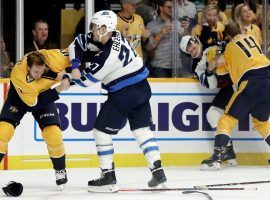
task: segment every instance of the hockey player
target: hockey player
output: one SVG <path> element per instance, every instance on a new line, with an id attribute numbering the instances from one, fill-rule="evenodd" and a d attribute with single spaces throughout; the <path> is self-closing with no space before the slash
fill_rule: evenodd
<path id="1" fill-rule="evenodd" d="M 15 129 L 19 124 L 24 115 L 28 112 L 31 112 L 42 131 L 42 136 L 46 143 L 47 144 L 48 152 L 55 170 L 56 180 L 56 184 L 62 188 L 67 181 L 65 159 L 65 151 L 60 126 L 59 118 L 56 106 L 54 102 L 59 98 L 58 93 L 69 88 L 70 83 L 68 79 L 62 80 L 64 73 L 62 72 L 66 67 L 70 66 L 70 63 L 67 50 L 43 50 L 31 52 L 23 57 L 14 67 L 11 74 L 9 90 L 0 115 L 0 162 L 1 162 L 7 150 L 9 141 L 10 141 L 14 133 Z M 51 86 L 60 81 L 61 79 L 61 84 L 54 89 L 50 89 Z"/>
<path id="2" fill-rule="evenodd" d="M 225 26 L 225 33 L 230 41 L 225 48 L 224 57 L 226 59 L 220 58 L 215 61 L 217 68 L 216 73 L 219 74 L 229 73 L 230 77 L 234 84 L 238 86 L 238 90 L 234 93 L 227 106 L 224 113 L 218 121 L 217 134 L 215 137 L 215 147 L 213 156 L 206 161 L 210 165 L 215 165 L 218 169 L 224 160 L 224 155 L 228 152 L 226 147 L 230 140 L 231 133 L 238 121 L 246 117 L 251 114 L 254 127 L 260 133 L 269 146 L 270 144 L 270 121 L 268 121 L 270 113 L 270 95 L 269 97 L 270 89 L 270 60 L 263 54 L 258 41 L 253 36 L 241 34 L 241 31 L 239 25 L 235 23 L 230 23 Z"/>
<path id="3" fill-rule="evenodd" d="M 218 80 L 215 71 L 215 66 L 211 61 L 215 59 L 215 57 L 220 55 L 222 50 L 222 45 L 209 47 L 202 51 L 202 46 L 199 39 L 192 36 L 186 36 L 182 37 L 180 44 L 180 49 L 184 52 L 190 54 L 194 58 L 200 58 L 200 60 L 195 68 L 195 72 L 198 77 L 200 82 L 203 86 L 207 88 L 212 89 L 220 87 L 220 83 L 226 86 L 221 86 L 220 90 L 213 100 L 209 109 L 206 114 L 207 120 L 210 125 L 213 129 L 217 129 L 217 123 L 230 99 L 233 93 L 233 89 L 231 85 L 228 81 L 223 81 L 227 78 L 219 76 Z M 237 164 L 236 159 L 235 161 L 236 156 L 232 146 L 232 142 L 230 141 L 227 147 L 227 150 L 223 160 L 228 162 L 229 166 L 236 166 Z M 201 163 L 201 170 L 208 170 L 217 169 L 216 167 L 208 164 L 206 160 Z"/>
<path id="4" fill-rule="evenodd" d="M 86 87 L 96 82 L 101 81 L 103 89 L 108 90 L 108 98 L 102 106 L 95 123 L 93 133 L 97 149 L 97 153 L 99 158 L 101 171 L 101 178 L 88 181 L 89 191 L 96 192 L 117 192 L 115 170 L 113 159 L 114 151 L 112 136 L 118 133 L 124 120 L 128 118 L 131 129 L 137 142 L 143 151 L 152 173 L 152 178 L 148 183 L 148 187 L 165 187 L 166 177 L 162 168 L 161 164 L 159 148 L 150 127 L 152 121 L 151 110 L 149 100 L 151 96 L 151 89 L 147 81 L 148 71 L 144 65 L 142 59 L 131 47 L 126 39 L 116 30 L 117 20 L 117 16 L 113 11 L 107 10 L 103 10 L 94 14 L 91 20 L 90 33 L 78 35 L 69 47 L 69 51 L 73 69 L 72 73 L 74 77 L 80 79 L 75 80 L 77 84 Z M 89 55 L 88 58 L 91 64 L 83 70 L 80 77 L 80 72 L 78 68 L 85 54 Z"/>

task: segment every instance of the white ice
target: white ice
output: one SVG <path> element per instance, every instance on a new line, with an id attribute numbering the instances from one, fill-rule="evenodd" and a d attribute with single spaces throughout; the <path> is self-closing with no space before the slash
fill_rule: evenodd
<path id="1" fill-rule="evenodd" d="M 184 200 L 206 200 L 207 198 L 200 194 L 184 194 L 180 191 L 160 192 L 123 192 L 107 194 L 88 193 L 87 188 L 87 184 L 88 180 L 100 177 L 100 172 L 98 168 L 80 168 L 76 169 L 68 169 L 68 183 L 64 191 L 58 191 L 55 183 L 54 170 L 16 170 L 0 171 L 0 186 L 3 187 L 10 181 L 22 182 L 24 189 L 23 194 L 17 199 L 32 200 L 82 200 L 86 199 L 97 200 Z M 270 167 L 266 166 L 241 167 L 237 167 L 225 168 L 218 171 L 200 171 L 198 167 L 165 167 L 165 171 L 168 179 L 167 186 L 174 188 L 190 188 L 196 185 L 227 183 L 237 182 L 264 181 L 270 181 Z M 205 191 L 215 200 L 270 200 L 270 183 L 262 184 L 238 185 L 232 187 L 238 187 L 245 188 L 245 190 Z M 116 172 L 119 188 L 147 188 L 147 181 L 151 178 L 151 174 L 147 168 L 116 168 Z M 0 195 L 0 199 L 14 199 L 7 196 L 1 190 Z"/>

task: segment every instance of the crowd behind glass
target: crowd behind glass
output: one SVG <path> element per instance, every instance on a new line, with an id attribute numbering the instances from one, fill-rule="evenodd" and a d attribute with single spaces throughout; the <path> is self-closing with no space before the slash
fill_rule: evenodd
<path id="1" fill-rule="evenodd" d="M 197 61 L 191 58 L 191 56 L 180 51 L 178 43 L 184 35 L 190 35 L 198 37 L 205 48 L 212 45 L 217 41 L 225 40 L 222 33 L 226 24 L 231 21 L 237 22 L 240 26 L 243 33 L 253 34 L 262 45 L 261 26 L 262 28 L 262 8 L 261 1 L 252 0 L 248 1 L 203 0 L 199 1 L 177 0 L 126 0 L 105 0 L 103 4 L 95 7 L 96 11 L 103 9 L 112 9 L 118 14 L 118 29 L 128 40 L 132 46 L 143 59 L 145 64 L 150 72 L 149 77 L 154 77 L 167 78 L 171 77 L 188 78 L 196 78 L 194 71 Z M 48 49 L 55 48 L 59 48 L 58 42 L 48 41 L 49 29 L 49 24 L 44 20 L 40 19 L 34 23 L 32 31 L 33 40 L 29 44 L 25 44 L 25 53 L 30 51 L 44 48 Z M 9 78 L 13 66 L 16 61 L 14 56 L 7 50 L 5 40 L 5 34 L 4 30 L 0 38 L 0 46 L 1 56 L 0 54 L 1 65 L 0 78 Z M 121 3 L 117 10 L 113 5 Z M 139 30 L 136 26 L 140 26 Z"/>

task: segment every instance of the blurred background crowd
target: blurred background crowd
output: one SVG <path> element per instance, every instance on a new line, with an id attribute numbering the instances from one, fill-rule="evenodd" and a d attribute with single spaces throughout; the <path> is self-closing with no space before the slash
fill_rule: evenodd
<path id="1" fill-rule="evenodd" d="M 180 51 L 179 42 L 184 35 L 192 35 L 198 37 L 202 43 L 204 48 L 214 45 L 217 42 L 226 40 L 223 33 L 225 25 L 231 21 L 237 22 L 241 28 L 243 34 L 253 34 L 263 46 L 265 42 L 268 48 L 269 35 L 262 37 L 262 33 L 268 31 L 269 26 L 263 26 L 263 8 L 268 7 L 268 1 L 250 0 L 237 0 L 233 1 L 227 0 L 145 0 L 94 0 L 90 0 L 93 6 L 93 12 L 106 9 L 113 10 L 118 15 L 118 24 L 117 28 L 130 43 L 131 45 L 143 59 L 145 64 L 150 72 L 149 77 L 164 78 L 174 77 L 183 78 L 194 78 L 194 66 L 197 62 L 188 55 Z M 9 78 L 13 65 L 19 60 L 19 56 L 34 50 L 60 48 L 67 48 L 68 44 L 79 34 L 87 33 L 85 22 L 85 10 L 86 0 L 41 0 L 37 1 L 31 0 L 11 0 L 7 1 L 1 1 L 0 8 L 1 21 L 0 22 L 0 78 Z M 23 31 L 18 35 L 18 23 L 23 25 Z M 23 1 L 23 12 L 18 14 L 18 8 Z M 17 48 L 19 42 L 24 51 L 19 54 Z M 19 20 L 23 17 L 23 21 Z"/>

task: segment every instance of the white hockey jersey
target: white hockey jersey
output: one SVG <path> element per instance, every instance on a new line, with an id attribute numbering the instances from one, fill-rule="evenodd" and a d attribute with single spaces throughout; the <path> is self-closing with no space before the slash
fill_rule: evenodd
<path id="1" fill-rule="evenodd" d="M 215 73 L 210 74 L 212 75 L 207 75 L 207 71 L 206 73 L 207 67 L 207 54 L 211 47 L 209 47 L 203 51 L 203 54 L 201 59 L 198 63 L 195 69 L 195 73 L 196 73 L 199 79 L 201 84 L 205 87 L 211 89 L 217 88 L 218 84 L 218 81 Z"/>
<path id="2" fill-rule="evenodd" d="M 70 60 L 77 59 L 81 62 L 86 61 L 90 62 L 90 65 L 85 68 L 82 72 L 82 75 L 80 79 L 74 80 L 76 84 L 81 86 L 86 87 L 101 80 L 102 84 L 102 87 L 109 92 L 114 92 L 119 90 L 127 86 L 137 83 L 141 81 L 147 77 L 149 73 L 146 67 L 144 66 L 142 58 L 138 56 L 136 52 L 132 48 L 129 44 L 127 40 L 123 37 L 119 31 L 114 31 L 109 41 L 105 45 L 93 41 L 93 35 L 91 32 L 87 34 L 81 34 L 76 37 L 74 41 L 70 44 L 69 49 L 69 54 Z"/>

